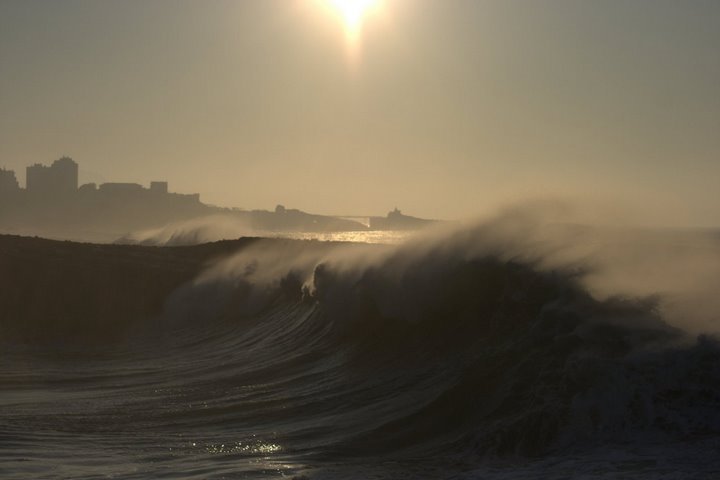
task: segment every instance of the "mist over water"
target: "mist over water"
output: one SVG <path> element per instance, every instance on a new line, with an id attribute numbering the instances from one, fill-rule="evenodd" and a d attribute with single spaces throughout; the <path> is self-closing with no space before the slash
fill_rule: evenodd
<path id="1" fill-rule="evenodd" d="M 693 332 L 716 332 L 720 326 L 720 308 L 714 286 L 720 279 L 720 230 L 655 228 L 635 225 L 632 218 L 625 218 L 621 221 L 602 212 L 566 202 L 537 202 L 532 206 L 521 204 L 507 208 L 487 221 L 471 224 L 464 233 L 460 231 L 455 238 L 465 236 L 467 244 L 460 249 L 496 252 L 505 258 L 532 262 L 542 269 L 569 269 L 580 273 L 582 283 L 598 300 L 613 297 L 635 298 L 654 297 L 668 322 Z"/>
<path id="2" fill-rule="evenodd" d="M 158 228 L 132 232 L 115 241 L 119 243 L 164 246 L 193 245 L 204 243 L 237 238 L 245 236 L 258 236 L 258 232 L 248 223 L 234 216 L 216 214 L 179 222 L 172 223 Z"/>
<path id="3" fill-rule="evenodd" d="M 300 275 L 305 283 L 310 282 L 314 267 L 325 263 L 361 271 L 376 267 L 392 252 L 398 257 L 421 257 L 437 251 L 448 252 L 450 258 L 463 259 L 494 255 L 504 259 L 531 263 L 538 269 L 549 271 L 558 269 L 575 272 L 584 286 L 599 300 L 613 297 L 653 299 L 671 324 L 694 333 L 715 332 L 720 328 L 720 304 L 714 288 L 720 280 L 720 231 L 705 229 L 669 229 L 633 226 L 631 219 L 619 220 L 587 207 L 583 208 L 568 201 L 540 201 L 508 205 L 485 218 L 439 225 L 419 232 L 379 231 L 375 232 L 291 233 L 256 231 L 232 218 L 219 216 L 206 217 L 128 236 L 123 241 L 154 245 L 187 245 L 233 238 L 245 235 L 329 241 L 374 243 L 399 246 L 371 248 L 336 245 L 311 255 L 291 247 L 282 253 L 264 251 L 259 247 L 244 250 L 234 257 L 221 262 L 200 276 L 198 281 L 207 281 L 215 276 L 228 277 L 250 275 L 253 281 L 276 282 L 290 272 Z"/>

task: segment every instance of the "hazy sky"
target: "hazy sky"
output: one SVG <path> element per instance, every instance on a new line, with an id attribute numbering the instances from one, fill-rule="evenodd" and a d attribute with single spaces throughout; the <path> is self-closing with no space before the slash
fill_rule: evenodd
<path id="1" fill-rule="evenodd" d="M 583 195 L 627 205 L 654 223 L 678 225 L 720 225 L 720 1 L 617 0 L 573 1 L 387 0 L 364 19 L 361 50 L 350 56 L 340 16 L 323 0 L 0 0 L 0 166 L 15 169 L 23 185 L 25 165 L 71 155 L 81 166 L 81 182 L 169 180 L 172 191 L 199 192 L 206 203 L 247 208 L 273 208 L 277 203 L 322 214 L 383 214 L 395 206 L 418 216 L 453 218 L 480 212 L 503 201 L 541 195 Z"/>

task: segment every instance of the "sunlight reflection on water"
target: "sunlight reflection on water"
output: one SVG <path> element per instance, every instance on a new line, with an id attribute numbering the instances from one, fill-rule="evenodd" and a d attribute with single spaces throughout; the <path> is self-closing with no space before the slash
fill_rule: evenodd
<path id="1" fill-rule="evenodd" d="M 302 240 L 336 241 L 341 242 L 350 242 L 380 244 L 399 244 L 410 238 L 418 232 L 416 231 L 403 230 L 383 231 L 375 230 L 373 231 L 357 231 L 335 232 L 296 232 L 276 233 L 269 236 Z"/>
<path id="2" fill-rule="evenodd" d="M 261 442 L 249 443 L 238 442 L 231 444 L 208 444 L 202 448 L 208 453 L 216 454 L 237 453 L 243 453 L 255 455 L 276 453 L 281 451 L 282 447 L 278 444 Z M 198 445 L 194 442 L 192 444 L 194 447 Z"/>

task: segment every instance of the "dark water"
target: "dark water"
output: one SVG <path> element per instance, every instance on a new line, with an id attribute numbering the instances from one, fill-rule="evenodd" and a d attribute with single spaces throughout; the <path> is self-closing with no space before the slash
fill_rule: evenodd
<path id="1" fill-rule="evenodd" d="M 3 340 L 0 366 L 0 478 L 190 478 L 517 478 L 720 478 L 720 343 L 711 335 L 691 336 L 665 323 L 652 299 L 596 300 L 581 286 L 577 272 L 544 269 L 497 253 L 459 254 L 456 247 L 438 244 L 430 248 L 357 249 L 350 254 L 304 254 L 301 243 L 293 252 L 260 243 L 174 292 L 166 301 L 164 313 L 126 331 L 76 343 L 71 336 L 41 343 Z"/>

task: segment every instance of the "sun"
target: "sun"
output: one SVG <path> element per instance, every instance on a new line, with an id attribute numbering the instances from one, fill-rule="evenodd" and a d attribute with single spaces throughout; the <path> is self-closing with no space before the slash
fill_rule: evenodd
<path id="1" fill-rule="evenodd" d="M 372 31 L 377 32 L 381 29 L 369 28 L 371 20 L 374 26 L 377 21 L 379 26 L 387 25 L 390 16 L 392 0 L 296 0 L 297 4 L 303 9 L 311 6 L 313 13 L 321 13 L 329 21 L 334 24 L 333 29 L 343 33 L 347 61 L 353 69 L 360 64 L 363 56 L 363 49 L 364 37 Z"/>
<path id="2" fill-rule="evenodd" d="M 377 6 L 379 0 L 328 0 L 332 7 L 336 9 L 339 12 L 343 19 L 347 29 L 356 29 L 360 26 L 365 15 L 373 8 Z"/>
<path id="3" fill-rule="evenodd" d="M 327 0 L 327 2 L 342 18 L 344 24 L 345 32 L 349 42 L 353 43 L 357 42 L 362 30 L 363 21 L 368 14 L 380 7 L 381 0 Z"/>

